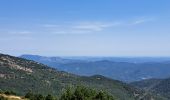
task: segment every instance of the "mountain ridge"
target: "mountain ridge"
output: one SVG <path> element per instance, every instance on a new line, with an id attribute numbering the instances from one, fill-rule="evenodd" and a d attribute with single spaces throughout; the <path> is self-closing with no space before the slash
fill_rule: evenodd
<path id="1" fill-rule="evenodd" d="M 140 80 L 154 78 L 166 78 L 170 76 L 170 72 L 169 74 L 170 68 L 170 62 L 165 60 L 161 60 L 164 62 L 150 62 L 139 63 L 125 62 L 120 62 L 103 58 L 104 59 L 99 58 L 96 60 L 82 60 L 83 58 L 81 60 L 79 59 L 69 59 L 59 58 L 61 59 L 56 61 L 54 60 L 52 61 L 42 60 L 41 57 L 37 59 L 30 58 L 35 56 L 28 57 L 25 55 L 26 56 L 21 56 L 22 58 L 29 59 L 42 63 L 57 69 L 62 71 L 66 71 L 72 73 L 80 75 L 89 76 L 93 75 L 98 74 L 114 79 L 126 82 L 138 81 Z M 66 59 L 67 61 L 67 62 L 65 61 Z M 90 69 L 92 70 L 87 70 Z M 49 58 L 50 60 L 50 57 Z M 98 60 L 99 59 L 101 60 Z"/>

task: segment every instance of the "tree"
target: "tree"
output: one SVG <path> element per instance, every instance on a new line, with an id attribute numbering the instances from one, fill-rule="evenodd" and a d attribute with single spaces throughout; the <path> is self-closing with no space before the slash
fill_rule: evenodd
<path id="1" fill-rule="evenodd" d="M 42 96 L 44 95 L 39 94 L 37 95 L 36 96 L 35 100 L 43 100 L 46 99 Z"/>
<path id="2" fill-rule="evenodd" d="M 52 95 L 48 94 L 45 99 L 46 100 L 55 100 L 55 99 Z"/>
<path id="3" fill-rule="evenodd" d="M 28 92 L 25 96 L 25 98 L 28 98 L 30 100 L 45 100 L 44 96 L 40 94 L 36 94 L 36 95 L 30 92 Z"/>
<path id="4" fill-rule="evenodd" d="M 96 95 L 95 99 L 100 100 L 114 100 L 113 96 L 112 96 L 107 93 L 103 91 L 101 91 Z"/>
<path id="5" fill-rule="evenodd" d="M 60 99 L 61 100 L 72 100 L 73 98 L 73 94 L 70 87 L 66 89 L 66 90 L 62 95 Z"/>
<path id="6" fill-rule="evenodd" d="M 70 88 L 66 89 L 66 90 L 62 95 L 60 99 L 61 100 L 115 100 L 112 98 L 114 97 L 105 92 L 101 91 L 97 93 L 95 90 L 85 87 L 81 86 L 77 86 L 72 92 Z"/>
<path id="7" fill-rule="evenodd" d="M 29 98 L 30 99 L 34 97 L 34 94 L 30 92 L 29 92 L 25 94 L 25 98 Z"/>

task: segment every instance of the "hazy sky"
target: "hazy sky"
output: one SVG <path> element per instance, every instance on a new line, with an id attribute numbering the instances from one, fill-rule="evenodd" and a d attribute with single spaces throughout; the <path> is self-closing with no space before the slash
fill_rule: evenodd
<path id="1" fill-rule="evenodd" d="M 0 0 L 0 52 L 14 55 L 29 54 L 35 54 L 49 56 L 170 56 L 170 0 Z"/>

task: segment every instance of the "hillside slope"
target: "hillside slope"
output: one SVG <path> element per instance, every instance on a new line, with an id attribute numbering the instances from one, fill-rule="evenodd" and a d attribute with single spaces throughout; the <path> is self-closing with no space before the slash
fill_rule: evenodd
<path id="1" fill-rule="evenodd" d="M 82 77 L 64 72 L 58 71 L 42 64 L 40 64 L 36 62 L 15 57 L 1 54 L 0 57 L 0 88 L 3 90 L 11 90 L 15 91 L 20 94 L 23 95 L 30 90 L 36 93 L 46 94 L 49 93 L 59 95 L 63 88 L 67 87 L 69 85 L 78 85 L 80 84 L 85 85 L 99 89 L 105 89 L 111 93 L 119 97 L 120 97 L 120 94 L 124 94 L 124 97 L 129 98 L 131 98 L 132 92 L 131 94 L 123 87 L 121 82 L 108 79 L 104 77 L 98 76 L 99 77 L 92 76 L 94 77 Z"/>
<path id="2" fill-rule="evenodd" d="M 168 79 L 150 79 L 141 81 L 133 82 L 130 84 L 138 88 L 140 88 L 146 90 L 155 94 L 158 94 L 163 96 L 169 99 L 170 99 L 170 78 L 166 78 Z"/>
<path id="3" fill-rule="evenodd" d="M 72 74 L 64 72 L 58 71 L 45 65 L 32 61 L 7 55 L 1 54 L 0 55 L 0 89 L 3 91 L 8 90 L 12 90 L 16 92 L 20 95 L 23 95 L 29 91 L 31 91 L 35 93 L 48 95 L 46 94 L 60 95 L 61 91 L 65 88 L 70 85 L 74 86 L 79 85 L 84 85 L 88 87 L 94 88 L 98 90 L 104 90 L 108 92 L 121 100 L 134 100 L 137 98 L 141 97 L 144 93 L 143 91 L 139 90 L 119 81 L 113 80 L 99 75 L 91 76 L 92 77 L 79 76 Z M 153 96 L 149 94 L 145 97 L 149 98 L 153 98 Z M 151 99 L 147 99 L 145 100 L 149 100 Z"/>

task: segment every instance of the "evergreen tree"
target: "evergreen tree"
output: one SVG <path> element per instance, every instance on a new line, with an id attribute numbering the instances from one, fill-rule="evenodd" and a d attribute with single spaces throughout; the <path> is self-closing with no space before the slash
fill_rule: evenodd
<path id="1" fill-rule="evenodd" d="M 103 91 L 101 91 L 96 95 L 95 99 L 100 100 L 114 100 L 112 96 Z"/>
<path id="2" fill-rule="evenodd" d="M 55 100 L 53 96 L 49 94 L 48 94 L 45 99 L 46 100 Z"/>
<path id="3" fill-rule="evenodd" d="M 66 89 L 66 90 L 62 95 L 60 99 L 61 100 L 72 100 L 73 98 L 73 94 L 70 87 Z"/>
<path id="4" fill-rule="evenodd" d="M 62 95 L 60 99 L 61 100 L 116 100 L 112 98 L 114 97 L 105 92 L 101 91 L 98 93 L 94 90 L 81 86 L 77 86 L 75 90 L 73 91 L 72 92 L 70 88 L 66 89 L 66 90 Z"/>
<path id="5" fill-rule="evenodd" d="M 26 92 L 25 98 L 29 98 L 30 99 L 34 97 L 34 94 L 30 92 L 28 92 L 27 94 Z"/>
<path id="6" fill-rule="evenodd" d="M 44 95 L 39 94 L 37 95 L 36 96 L 35 100 L 44 100 L 46 99 L 42 96 Z"/>

